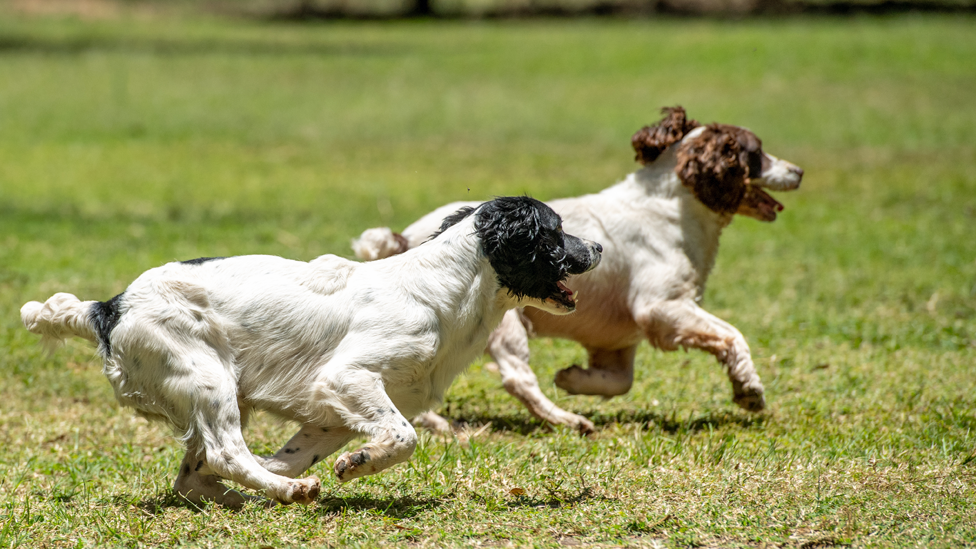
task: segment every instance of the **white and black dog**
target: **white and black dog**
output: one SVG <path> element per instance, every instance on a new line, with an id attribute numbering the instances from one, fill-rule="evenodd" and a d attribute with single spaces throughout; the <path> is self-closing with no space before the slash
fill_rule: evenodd
<path id="1" fill-rule="evenodd" d="M 562 282 L 567 276 L 588 271 L 600 263 L 601 245 L 563 233 L 559 216 L 545 204 L 527 197 L 503 197 L 450 215 L 427 244 L 383 261 L 361 264 L 327 254 L 307 263 L 270 256 L 207 258 L 168 264 L 143 273 L 121 294 L 106 302 L 84 301 L 60 292 L 43 303 L 29 302 L 20 310 L 25 326 L 52 345 L 74 335 L 96 342 L 118 401 L 144 416 L 170 424 L 187 449 L 174 489 L 192 502 L 210 501 L 237 507 L 250 498 L 223 485 L 226 478 L 283 503 L 314 501 L 321 489 L 318 478 L 293 479 L 358 435 L 370 438 L 360 449 L 340 455 L 333 468 L 340 482 L 377 472 L 410 458 L 418 438 L 407 419 L 437 406 L 454 378 L 485 348 L 487 338 L 510 308 L 529 306 L 564 315 L 575 310 L 574 293 Z M 250 410 L 261 409 L 301 423 L 301 430 L 272 457 L 252 456 L 241 433 Z"/>

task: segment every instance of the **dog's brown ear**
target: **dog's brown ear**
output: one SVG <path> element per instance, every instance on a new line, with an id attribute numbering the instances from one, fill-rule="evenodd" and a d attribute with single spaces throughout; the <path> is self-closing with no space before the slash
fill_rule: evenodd
<path id="1" fill-rule="evenodd" d="M 734 134 L 724 129 L 721 125 L 711 124 L 693 140 L 682 144 L 677 153 L 678 160 L 675 171 L 683 184 L 692 190 L 698 200 L 713 211 L 732 214 L 737 211 L 745 195 L 748 170 L 741 160 L 742 147 Z"/>
<path id="2" fill-rule="evenodd" d="M 686 133 L 699 126 L 698 122 L 694 120 L 688 120 L 684 108 L 680 106 L 662 108 L 662 113 L 666 116 L 653 126 L 645 126 L 632 136 L 632 146 L 636 153 L 635 159 L 643 165 L 651 164 L 669 146 L 681 140 Z"/>

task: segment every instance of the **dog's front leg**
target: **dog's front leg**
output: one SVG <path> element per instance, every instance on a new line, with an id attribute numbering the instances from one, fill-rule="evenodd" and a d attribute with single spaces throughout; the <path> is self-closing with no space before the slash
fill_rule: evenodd
<path id="1" fill-rule="evenodd" d="M 505 314 L 501 323 L 490 335 L 487 347 L 488 352 L 497 364 L 505 389 L 524 404 L 533 415 L 547 422 L 569 426 L 584 434 L 594 432 L 594 424 L 584 417 L 564 410 L 556 405 L 542 393 L 535 375 L 529 365 L 529 356 L 528 333 L 520 318 L 518 310 L 512 309 Z"/>
<path id="2" fill-rule="evenodd" d="M 655 304 L 647 308 L 646 312 L 635 316 L 651 343 L 664 350 L 674 350 L 679 347 L 700 349 L 714 355 L 725 368 L 733 387 L 733 400 L 739 406 L 751 412 L 759 412 L 765 408 L 764 389 L 753 363 L 750 350 L 744 337 L 735 327 L 709 313 L 690 300 L 679 300 Z"/>
<path id="3" fill-rule="evenodd" d="M 409 459 L 417 445 L 417 434 L 410 422 L 400 413 L 387 394 L 382 379 L 375 372 L 354 368 L 332 369 L 332 376 L 319 384 L 320 394 L 331 403 L 331 407 L 336 411 L 350 430 L 366 435 L 370 440 L 358 449 L 341 455 L 334 464 L 334 472 L 340 482 L 346 482 L 359 477 L 375 473 Z"/>

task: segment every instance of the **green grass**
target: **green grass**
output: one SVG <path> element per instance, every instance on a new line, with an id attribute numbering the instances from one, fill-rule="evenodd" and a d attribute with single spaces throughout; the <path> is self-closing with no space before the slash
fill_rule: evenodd
<path id="1" fill-rule="evenodd" d="M 0 491 L 0 545 L 43 547 L 138 546 L 556 545 L 760 547 L 961 546 L 976 540 L 976 85 L 976 18 L 913 16 L 882 18 L 760 20 L 729 22 L 689 20 L 281 25 L 182 16 L 118 20 L 0 18 Z M 777 196 L 788 208 L 772 226 L 742 218 L 726 231 L 704 306 L 744 332 L 768 392 L 769 413 L 753 417 L 733 407 L 721 367 L 703 353 L 662 353 L 642 346 L 634 390 L 613 400 L 566 396 L 551 385 L 554 371 L 585 358 L 582 349 L 564 341 L 534 340 L 534 365 L 544 389 L 561 406 L 588 415 L 600 429 L 591 439 L 544 427 L 503 391 L 479 361 L 450 390 L 443 413 L 468 423 L 467 440 L 424 438 L 411 462 L 340 488 L 330 477 L 330 459 L 310 471 L 326 480 L 317 505 L 235 511 L 187 506 L 169 493 L 181 453 L 165 427 L 148 424 L 116 404 L 91 346 L 77 340 L 47 358 L 19 322 L 19 306 L 64 290 L 92 300 L 112 297 L 143 271 L 168 260 L 262 252 L 309 260 L 322 253 L 349 254 L 348 239 L 376 224 L 401 227 L 445 201 L 527 192 L 545 199 L 599 190 L 634 170 L 628 136 L 657 117 L 659 106 L 681 103 L 695 119 L 748 125 L 761 136 L 768 151 L 805 167 L 803 189 Z M 246 434 L 254 452 L 273 452 L 295 428 L 260 415 Z"/>

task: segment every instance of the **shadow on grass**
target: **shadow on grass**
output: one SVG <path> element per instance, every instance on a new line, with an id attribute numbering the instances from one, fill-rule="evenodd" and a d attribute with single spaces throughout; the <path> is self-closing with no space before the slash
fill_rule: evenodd
<path id="1" fill-rule="evenodd" d="M 664 413 L 641 410 L 627 410 L 611 414 L 595 413 L 588 417 L 597 427 L 604 427 L 615 424 L 626 425 L 640 424 L 644 430 L 659 429 L 672 434 L 680 432 L 694 432 L 730 426 L 746 429 L 762 427 L 769 418 L 768 414 L 753 414 L 737 411 L 723 411 L 711 410 L 698 414 L 691 414 L 686 418 L 679 418 L 676 412 Z"/>
<path id="2" fill-rule="evenodd" d="M 637 424 L 644 430 L 652 430 L 659 429 L 671 434 L 682 432 L 693 432 L 730 426 L 744 429 L 761 428 L 769 418 L 768 414 L 752 414 L 735 411 L 707 411 L 684 418 L 679 418 L 676 412 L 664 413 L 641 410 L 627 410 L 610 414 L 597 412 L 585 415 L 594 423 L 598 431 L 615 424 L 625 426 Z M 503 432 L 525 436 L 550 432 L 555 428 L 551 425 L 526 414 L 499 415 L 485 414 L 459 414 L 451 418 L 456 424 L 481 425 L 490 424 L 492 431 Z"/>
<path id="3" fill-rule="evenodd" d="M 154 517 L 161 514 L 165 511 L 173 509 L 187 509 L 194 512 L 200 512 L 206 509 L 206 506 L 195 504 L 189 501 L 172 490 L 159 491 L 156 495 L 143 499 L 135 505 L 146 514 Z"/>
<path id="4" fill-rule="evenodd" d="M 439 507 L 444 504 L 442 498 L 405 496 L 399 497 L 375 498 L 367 496 L 337 497 L 331 496 L 323 496 L 317 502 L 318 506 L 317 513 L 321 515 L 340 513 L 344 510 L 360 511 L 365 510 L 375 510 L 388 517 L 400 519 L 411 517 L 422 511 Z M 198 505 L 188 501 L 171 490 L 166 490 L 137 502 L 136 506 L 149 516 L 157 516 L 169 510 L 186 509 L 195 512 L 202 512 L 212 505 Z M 118 497 L 115 502 L 120 504 L 126 502 L 128 498 Z M 233 511 L 240 511 L 233 509 L 227 509 Z"/>
<path id="5" fill-rule="evenodd" d="M 443 498 L 405 496 L 399 497 L 377 498 L 366 496 L 353 496 L 351 497 L 323 497 L 318 500 L 319 509 L 318 514 L 323 515 L 340 513 L 345 510 L 359 511 L 366 510 L 375 510 L 388 517 L 398 519 L 402 519 L 415 516 L 422 511 L 437 508 L 443 506 Z"/>
<path id="6" fill-rule="evenodd" d="M 553 426 L 526 414 L 497 414 L 478 413 L 474 414 L 459 414 L 446 416 L 457 428 L 466 425 L 479 427 L 490 424 L 490 429 L 495 432 L 503 432 L 525 436 L 542 433 L 549 433 L 553 431 Z"/>
<path id="7" fill-rule="evenodd" d="M 539 508 L 543 507 L 552 508 L 557 508 L 574 505 L 590 501 L 600 501 L 609 500 L 606 497 L 594 495 L 591 488 L 585 486 L 573 491 L 563 490 L 558 488 L 549 490 L 549 492 L 546 496 L 536 497 L 525 495 L 518 495 L 512 500 L 506 501 L 505 505 L 511 509 L 532 508 Z"/>

